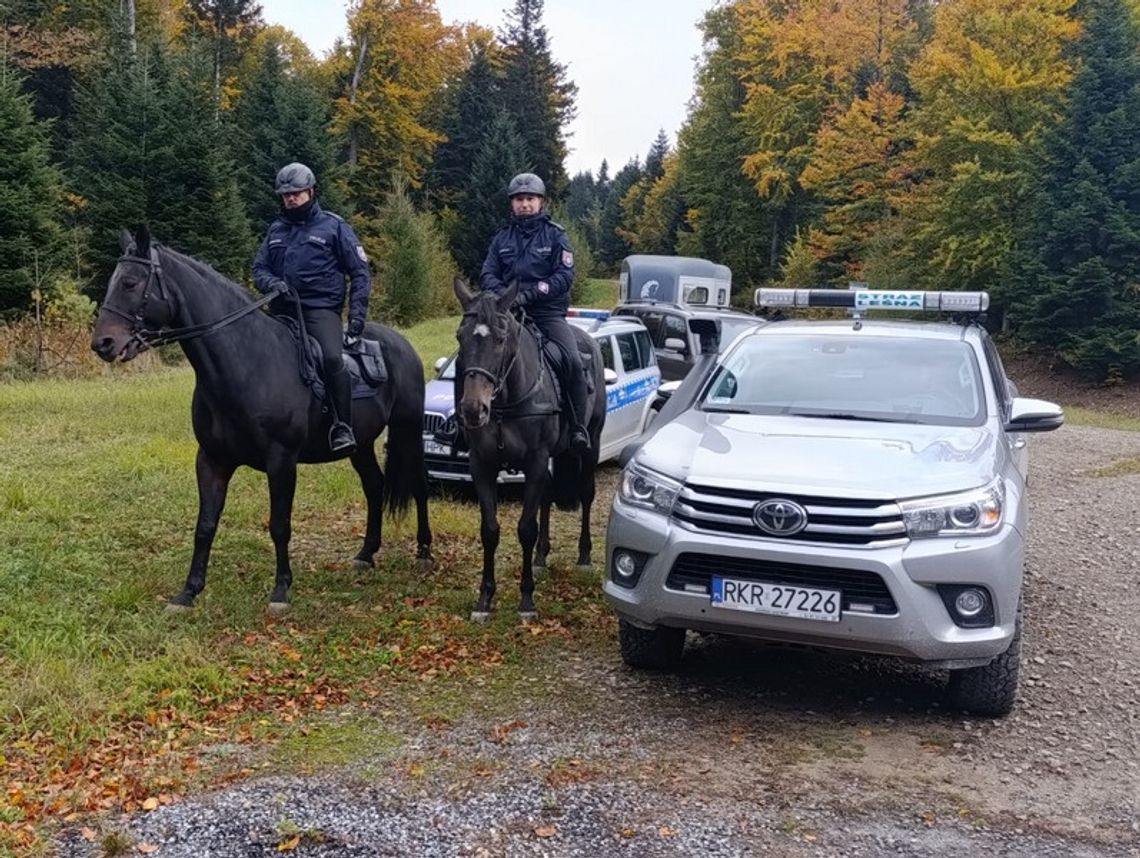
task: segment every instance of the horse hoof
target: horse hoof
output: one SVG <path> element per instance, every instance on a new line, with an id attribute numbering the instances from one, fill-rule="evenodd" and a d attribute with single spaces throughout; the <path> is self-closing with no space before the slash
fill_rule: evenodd
<path id="1" fill-rule="evenodd" d="M 275 615 L 282 615 L 286 613 L 290 610 L 290 604 L 287 602 L 276 602 L 272 601 L 268 603 L 268 610 Z"/>
<path id="2" fill-rule="evenodd" d="M 519 611 L 518 613 L 520 624 L 525 626 L 537 621 L 538 616 L 537 611 Z"/>
<path id="3" fill-rule="evenodd" d="M 587 562 L 588 563 L 578 563 L 576 567 L 577 571 L 591 571 L 593 568 L 592 564 Z"/>
<path id="4" fill-rule="evenodd" d="M 164 613 L 168 615 L 178 615 L 191 611 L 191 606 L 179 604 L 175 602 L 168 602 L 164 609 Z"/>
<path id="5" fill-rule="evenodd" d="M 541 562 L 536 561 L 532 565 L 532 571 L 535 573 L 544 573 L 547 569 L 547 565 L 545 561 Z"/>
<path id="6" fill-rule="evenodd" d="M 482 624 L 486 623 L 490 617 L 490 612 L 474 610 L 471 613 L 471 621 L 475 623 Z"/>
<path id="7" fill-rule="evenodd" d="M 375 565 L 373 561 L 360 558 L 354 558 L 351 563 L 353 570 L 366 570 L 375 568 Z"/>
<path id="8" fill-rule="evenodd" d="M 435 564 L 433 558 L 417 558 L 416 563 L 416 570 L 419 572 L 426 572 L 432 570 Z"/>

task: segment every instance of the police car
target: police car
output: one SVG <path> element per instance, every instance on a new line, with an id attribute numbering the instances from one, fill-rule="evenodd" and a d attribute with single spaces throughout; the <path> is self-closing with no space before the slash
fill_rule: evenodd
<path id="1" fill-rule="evenodd" d="M 757 304 L 789 313 L 799 307 L 848 307 L 852 317 L 818 321 L 778 320 L 741 335 L 722 356 L 706 342 L 707 362 L 689 374 L 640 443 L 622 455 L 626 465 L 608 523 L 605 595 L 620 618 L 620 652 L 630 666 L 666 668 L 681 658 L 688 629 L 915 660 L 949 670 L 950 704 L 985 715 L 1004 715 L 1015 703 L 1022 629 L 1021 588 L 1027 529 L 1027 434 L 1061 427 L 1064 413 L 1054 404 L 1018 396 L 986 331 L 977 320 L 989 304 L 986 293 L 906 292 L 760 289 Z M 885 320 L 866 316 L 873 309 L 952 314 L 951 321 Z"/>
<path id="2" fill-rule="evenodd" d="M 641 435 L 650 415 L 650 405 L 662 380 L 648 332 L 638 320 L 612 317 L 607 310 L 572 309 L 568 313 L 569 323 L 587 331 L 598 343 L 603 360 L 606 385 L 607 413 L 601 436 L 600 461 L 615 458 L 624 446 Z M 436 361 L 437 377 L 426 386 L 423 443 L 429 477 L 441 481 L 470 481 L 466 452 L 440 440 L 438 434 L 454 434 L 455 424 L 454 381 L 455 355 Z M 522 482 L 523 474 L 505 470 L 498 475 L 501 483 Z"/>

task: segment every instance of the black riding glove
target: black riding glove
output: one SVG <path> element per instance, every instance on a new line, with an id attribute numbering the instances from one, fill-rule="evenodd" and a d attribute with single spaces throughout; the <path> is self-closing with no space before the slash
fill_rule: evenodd
<path id="1" fill-rule="evenodd" d="M 351 337 L 358 337 L 362 334 L 364 326 L 364 320 L 360 318 L 353 318 L 349 320 L 347 328 L 347 335 Z"/>
<path id="2" fill-rule="evenodd" d="M 277 296 L 288 296 L 291 290 L 287 284 L 282 280 L 278 280 L 273 282 L 270 288 L 270 294 L 273 294 Z"/>

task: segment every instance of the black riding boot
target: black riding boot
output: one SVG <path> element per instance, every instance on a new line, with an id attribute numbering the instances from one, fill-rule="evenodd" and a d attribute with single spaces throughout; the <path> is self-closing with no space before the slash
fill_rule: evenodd
<path id="1" fill-rule="evenodd" d="M 591 445 L 590 438 L 586 427 L 587 417 L 587 388 L 584 370 L 571 369 L 570 374 L 568 396 L 572 412 L 571 416 L 572 424 L 570 439 L 571 451 L 581 453 L 589 450 Z"/>
<path id="2" fill-rule="evenodd" d="M 330 401 L 333 407 L 333 424 L 329 434 L 329 446 L 333 453 L 350 453 L 355 450 L 356 442 L 351 426 L 351 380 L 348 371 L 342 368 L 326 380 Z"/>

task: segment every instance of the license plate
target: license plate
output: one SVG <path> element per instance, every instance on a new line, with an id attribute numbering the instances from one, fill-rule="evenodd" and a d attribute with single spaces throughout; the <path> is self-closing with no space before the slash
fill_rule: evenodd
<path id="1" fill-rule="evenodd" d="M 424 452 L 428 454 L 446 456 L 451 456 L 451 446 L 431 439 L 424 439 Z"/>
<path id="2" fill-rule="evenodd" d="M 717 577 L 713 577 L 711 583 L 711 607 L 796 618 L 836 622 L 840 620 L 841 591 L 837 591 Z"/>

